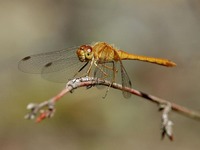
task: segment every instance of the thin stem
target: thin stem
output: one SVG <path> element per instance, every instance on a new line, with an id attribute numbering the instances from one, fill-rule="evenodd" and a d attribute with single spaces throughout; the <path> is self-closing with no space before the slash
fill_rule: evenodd
<path id="1" fill-rule="evenodd" d="M 172 110 L 177 112 L 183 115 L 200 121 L 200 113 L 198 112 L 196 112 L 185 107 L 179 105 L 175 103 L 170 102 L 164 99 L 159 98 L 155 96 L 148 94 L 145 93 L 135 89 L 129 88 L 123 88 L 124 91 L 125 89 L 125 91 L 146 99 L 154 103 L 159 104 L 166 104 L 171 103 L 171 106 Z M 119 90 L 122 90 L 122 85 L 115 83 L 114 83 L 110 86 L 112 87 Z M 109 86 L 110 81 L 105 81 L 103 84 L 107 86 Z"/>
<path id="2" fill-rule="evenodd" d="M 198 112 L 196 112 L 185 107 L 179 105 L 157 97 L 149 94 L 147 94 L 138 90 L 126 87 L 122 89 L 122 85 L 116 83 L 112 83 L 106 80 L 103 80 L 91 77 L 81 77 L 83 78 L 78 78 L 71 80 L 67 83 L 66 88 L 64 89 L 58 94 L 54 97 L 46 101 L 39 104 L 33 104 L 31 103 L 26 107 L 32 111 L 25 117 L 29 119 L 35 118 L 33 117 L 36 116 L 37 112 L 46 106 L 53 112 L 52 110 L 55 103 L 56 102 L 62 97 L 69 92 L 71 92 L 75 89 L 81 87 L 91 87 L 96 85 L 100 85 L 109 86 L 115 89 L 122 90 L 134 94 L 132 95 L 136 95 L 159 105 L 164 104 L 171 104 L 171 108 L 172 110 L 177 112 L 190 118 L 192 118 L 200 121 L 200 113 Z M 47 116 L 46 117 L 46 118 L 52 116 L 51 114 L 45 113 L 49 115 Z M 43 118 L 41 119 L 45 118 L 43 114 Z"/>

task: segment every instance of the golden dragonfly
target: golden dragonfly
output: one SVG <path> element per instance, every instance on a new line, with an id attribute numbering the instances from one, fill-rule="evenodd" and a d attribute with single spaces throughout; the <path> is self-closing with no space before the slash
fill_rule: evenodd
<path id="1" fill-rule="evenodd" d="M 123 65 L 122 60 L 136 60 L 143 61 L 165 66 L 170 67 L 176 66 L 175 63 L 167 59 L 151 57 L 137 55 L 128 53 L 115 47 L 114 46 L 104 42 L 98 42 L 88 45 L 84 45 L 67 49 L 50 52 L 33 55 L 28 56 L 22 59 L 19 63 L 19 69 L 24 72 L 33 73 L 37 73 L 41 74 L 44 78 L 58 82 L 66 82 L 69 78 L 67 77 L 76 77 L 79 73 L 84 72 L 81 76 L 92 76 L 103 79 L 110 79 L 111 83 L 115 82 L 116 76 L 120 72 L 121 83 L 123 88 L 127 87 L 131 88 L 131 82 L 126 70 Z M 124 97 L 128 99 L 131 95 L 129 92 L 122 91 Z"/>

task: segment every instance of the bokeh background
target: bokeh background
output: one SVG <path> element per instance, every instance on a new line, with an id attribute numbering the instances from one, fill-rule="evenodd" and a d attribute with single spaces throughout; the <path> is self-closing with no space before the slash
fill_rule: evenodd
<path id="1" fill-rule="evenodd" d="M 133 84 L 133 87 L 140 90 L 168 100 L 198 111 L 200 111 L 200 49 L 200 2 L 197 0 L 120 0 L 103 0 L 99 1 L 89 0 L 18 0 L 8 1 L 0 0 L 0 111 L 0 150 L 32 150 L 45 149 L 52 150 L 57 149 L 62 150 L 66 149 L 73 150 L 119 150 L 124 149 L 129 150 L 134 149 L 175 150 L 197 150 L 200 146 L 200 123 L 194 120 L 187 118 L 176 113 L 171 113 L 171 118 L 174 122 L 175 141 L 171 142 L 167 139 L 160 141 L 160 124 L 161 116 L 156 105 L 134 95 L 126 101 L 119 90 L 110 90 L 106 99 L 102 99 L 106 91 L 94 88 L 87 90 L 84 88 L 77 89 L 73 94 L 68 94 L 59 101 L 56 106 L 57 110 L 55 115 L 52 119 L 48 119 L 38 125 L 32 121 L 27 121 L 22 117 L 27 113 L 26 105 L 31 102 L 41 102 L 55 95 L 64 88 L 65 84 L 61 84 L 45 81 L 39 75 L 27 74 L 19 71 L 17 65 L 19 60 L 25 56 L 43 52 L 53 51 L 96 41 L 105 41 L 129 52 L 144 55 L 168 58 L 176 62 L 178 66 L 174 68 L 169 68 L 137 61 L 125 61 L 124 66 L 126 67 Z"/>

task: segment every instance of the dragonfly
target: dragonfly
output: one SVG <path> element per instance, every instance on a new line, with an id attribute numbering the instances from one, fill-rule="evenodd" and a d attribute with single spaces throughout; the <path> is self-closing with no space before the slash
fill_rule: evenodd
<path id="1" fill-rule="evenodd" d="M 32 55 L 25 57 L 19 62 L 18 67 L 21 71 L 29 73 L 41 74 L 42 77 L 48 80 L 59 82 L 66 82 L 70 77 L 85 76 L 91 76 L 103 79 L 104 80 L 108 80 L 112 83 L 114 83 L 118 74 L 120 74 L 122 89 L 127 88 L 125 87 L 131 88 L 132 86 L 131 81 L 125 68 L 121 60 L 137 60 L 156 64 L 168 67 L 172 67 L 177 65 L 175 63 L 167 59 L 136 55 L 137 54 L 131 54 L 117 48 L 112 45 L 105 42 L 95 42 L 97 43 L 83 45 L 66 49 L 38 54 Z M 122 91 L 124 98 L 130 98 L 131 94 L 123 90 Z"/>

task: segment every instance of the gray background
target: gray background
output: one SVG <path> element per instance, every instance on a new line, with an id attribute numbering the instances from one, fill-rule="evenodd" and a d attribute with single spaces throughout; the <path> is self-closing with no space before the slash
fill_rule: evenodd
<path id="1" fill-rule="evenodd" d="M 51 0 L 21 0 L 6 1 L 0 0 L 0 84 L 0 150 L 32 150 L 45 149 L 52 150 L 56 149 L 83 150 L 116 150 L 127 149 L 125 150 L 138 149 L 170 150 L 177 149 L 183 150 L 194 149 L 199 149 L 200 145 L 199 141 L 200 137 L 200 126 L 199 122 L 187 118 L 175 113 L 171 113 L 171 118 L 174 122 L 175 137 L 175 141 L 171 142 L 167 139 L 160 141 L 160 114 L 157 110 L 157 106 L 133 95 L 129 100 L 124 99 L 120 91 L 111 89 L 106 99 L 101 99 L 106 91 L 93 88 L 85 91 L 85 88 L 77 89 L 73 94 L 69 94 L 56 104 L 57 111 L 54 117 L 39 124 L 36 124 L 32 121 L 23 120 L 23 116 L 27 113 L 26 108 L 27 103 L 44 101 L 58 93 L 66 85 L 45 81 L 39 75 L 27 74 L 20 72 L 17 67 L 18 61 L 25 56 L 33 54 L 61 49 L 96 41 L 104 41 L 112 44 L 128 52 L 143 55 L 168 58 L 174 61 L 179 65 L 175 68 L 169 68 L 137 61 L 125 61 L 124 64 L 135 88 L 143 91 L 196 110 L 200 112 L 200 98 L 199 94 L 200 86 L 199 78 L 200 74 L 200 46 L 199 42 L 200 38 L 200 22 L 199 18 L 200 10 L 200 2 L 197 0 L 120 0 L 103 0 L 99 1 L 89 0 L 59 0 L 55 1 Z"/>

